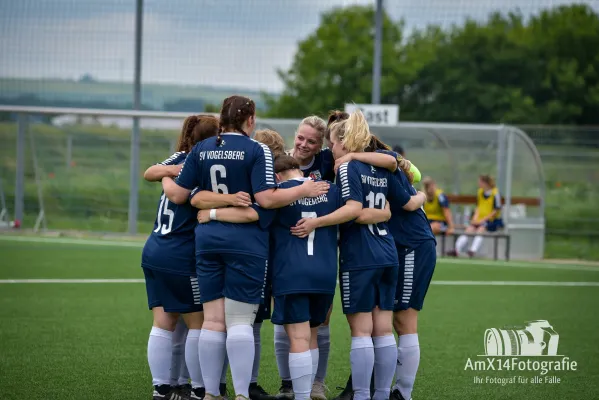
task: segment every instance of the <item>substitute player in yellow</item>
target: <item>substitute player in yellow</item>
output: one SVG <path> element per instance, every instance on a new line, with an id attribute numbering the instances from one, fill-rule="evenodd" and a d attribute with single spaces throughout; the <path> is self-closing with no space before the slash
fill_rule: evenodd
<path id="1" fill-rule="evenodd" d="M 443 191 L 444 190 L 438 188 L 435 181 L 429 177 L 425 177 L 422 181 L 424 192 L 427 196 L 427 200 L 424 204 L 424 210 L 430 224 L 432 232 L 436 235 L 442 233 L 450 234 L 454 232 L 454 225 L 451 210 L 449 207 L 449 201 Z"/>
<path id="2" fill-rule="evenodd" d="M 479 188 L 477 192 L 477 206 L 473 216 L 470 221 L 470 225 L 466 229 L 466 233 L 475 233 L 493 232 L 504 227 L 501 215 L 501 209 L 502 205 L 501 196 L 495 185 L 494 179 L 489 175 L 481 175 L 479 178 Z M 458 256 L 468 241 L 468 235 L 461 235 L 457 240 L 455 249 L 449 252 L 449 255 Z M 483 241 L 483 236 L 477 234 L 473 240 L 468 254 L 471 258 L 477 253 Z"/>

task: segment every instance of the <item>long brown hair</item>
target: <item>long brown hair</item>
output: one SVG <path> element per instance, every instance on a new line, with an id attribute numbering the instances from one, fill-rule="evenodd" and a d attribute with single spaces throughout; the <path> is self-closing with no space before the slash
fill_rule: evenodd
<path id="1" fill-rule="evenodd" d="M 181 152 L 190 152 L 195 144 L 209 137 L 215 136 L 218 134 L 219 126 L 219 121 L 216 117 L 208 115 L 191 115 L 184 120 L 181 132 L 177 144 L 176 151 Z"/>
<path id="2" fill-rule="evenodd" d="M 221 110 L 220 117 L 219 131 L 217 139 L 217 145 L 220 145 L 222 140 L 219 134 L 229 131 L 241 133 L 246 136 L 250 135 L 242 129 L 243 125 L 250 117 L 255 116 L 256 107 L 254 101 L 249 98 L 242 96 L 235 95 L 224 99 Z"/>
<path id="3" fill-rule="evenodd" d="M 481 175 L 480 174 L 479 179 L 487 184 L 492 188 L 494 188 L 497 186 L 493 177 L 487 174 L 488 175 Z"/>

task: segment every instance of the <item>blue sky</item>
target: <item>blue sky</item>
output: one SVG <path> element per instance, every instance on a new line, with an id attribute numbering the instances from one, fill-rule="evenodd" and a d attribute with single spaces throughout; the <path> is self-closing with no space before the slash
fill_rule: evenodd
<path id="1" fill-rule="evenodd" d="M 320 13 L 332 7 L 354 4 L 373 4 L 375 0 L 144 0 L 144 36 L 142 81 L 187 84 L 204 84 L 276 91 L 282 87 L 275 71 L 290 65 L 299 40 L 306 37 L 318 26 Z M 85 72 L 103 80 L 131 81 L 133 73 L 133 43 L 135 0 L 0 0 L 0 76 L 37 78 L 44 77 L 76 79 Z M 562 0 L 385 0 L 385 9 L 395 19 L 404 18 L 409 29 L 433 23 L 447 25 L 460 22 L 468 17 L 483 19 L 492 11 L 520 10 L 524 15 L 538 13 L 540 9 L 572 2 Z M 577 1 L 586 3 L 599 11 L 599 0 Z"/>

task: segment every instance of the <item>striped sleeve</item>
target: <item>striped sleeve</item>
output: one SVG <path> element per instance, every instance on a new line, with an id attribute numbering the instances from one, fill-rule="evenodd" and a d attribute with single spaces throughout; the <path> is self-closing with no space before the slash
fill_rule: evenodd
<path id="1" fill-rule="evenodd" d="M 254 194 L 276 187 L 276 184 L 274 170 L 274 162 L 272 154 L 268 146 L 264 144 L 254 141 L 257 145 L 256 148 L 255 157 L 252 168 L 251 175 L 252 190 Z"/>
<path id="2" fill-rule="evenodd" d="M 341 192 L 341 196 L 344 203 L 351 199 L 363 203 L 362 188 L 359 176 L 359 171 L 358 171 L 350 165 L 350 162 L 345 162 L 339 168 L 337 174 Z"/>
<path id="3" fill-rule="evenodd" d="M 173 154 L 168 158 L 161 162 L 157 163 L 157 165 L 165 165 L 165 166 L 178 164 L 184 160 L 186 156 L 186 152 L 176 152 Z"/>

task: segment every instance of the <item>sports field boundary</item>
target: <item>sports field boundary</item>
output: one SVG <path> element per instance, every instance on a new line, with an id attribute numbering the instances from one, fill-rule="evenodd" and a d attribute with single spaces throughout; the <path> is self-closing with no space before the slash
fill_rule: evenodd
<path id="1" fill-rule="evenodd" d="M 525 268 L 536 269 L 573 270 L 595 272 L 599 272 L 599 264 L 589 264 L 589 262 L 584 262 L 578 263 L 574 261 L 570 264 L 566 264 L 562 261 L 554 263 L 547 261 L 497 261 L 482 259 L 448 258 L 438 258 L 441 264 L 448 264 L 454 266 L 470 266 L 474 265 L 478 266 L 493 267 Z M 33 243 L 70 245 L 95 246 L 117 247 L 126 248 L 134 248 L 141 249 L 146 242 L 138 240 L 127 240 L 119 241 L 103 239 L 86 239 L 74 238 L 52 237 L 0 234 L 0 242 L 10 242 Z"/>
<path id="2" fill-rule="evenodd" d="M 571 282 L 549 281 L 474 281 L 454 280 L 456 281 L 441 280 L 437 281 L 433 280 L 430 285 L 449 286 L 519 286 L 574 287 L 599 287 L 599 282 Z M 144 283 L 144 279 L 2 279 L 0 284 L 96 284 L 101 283 L 105 284 L 120 283 Z"/>

